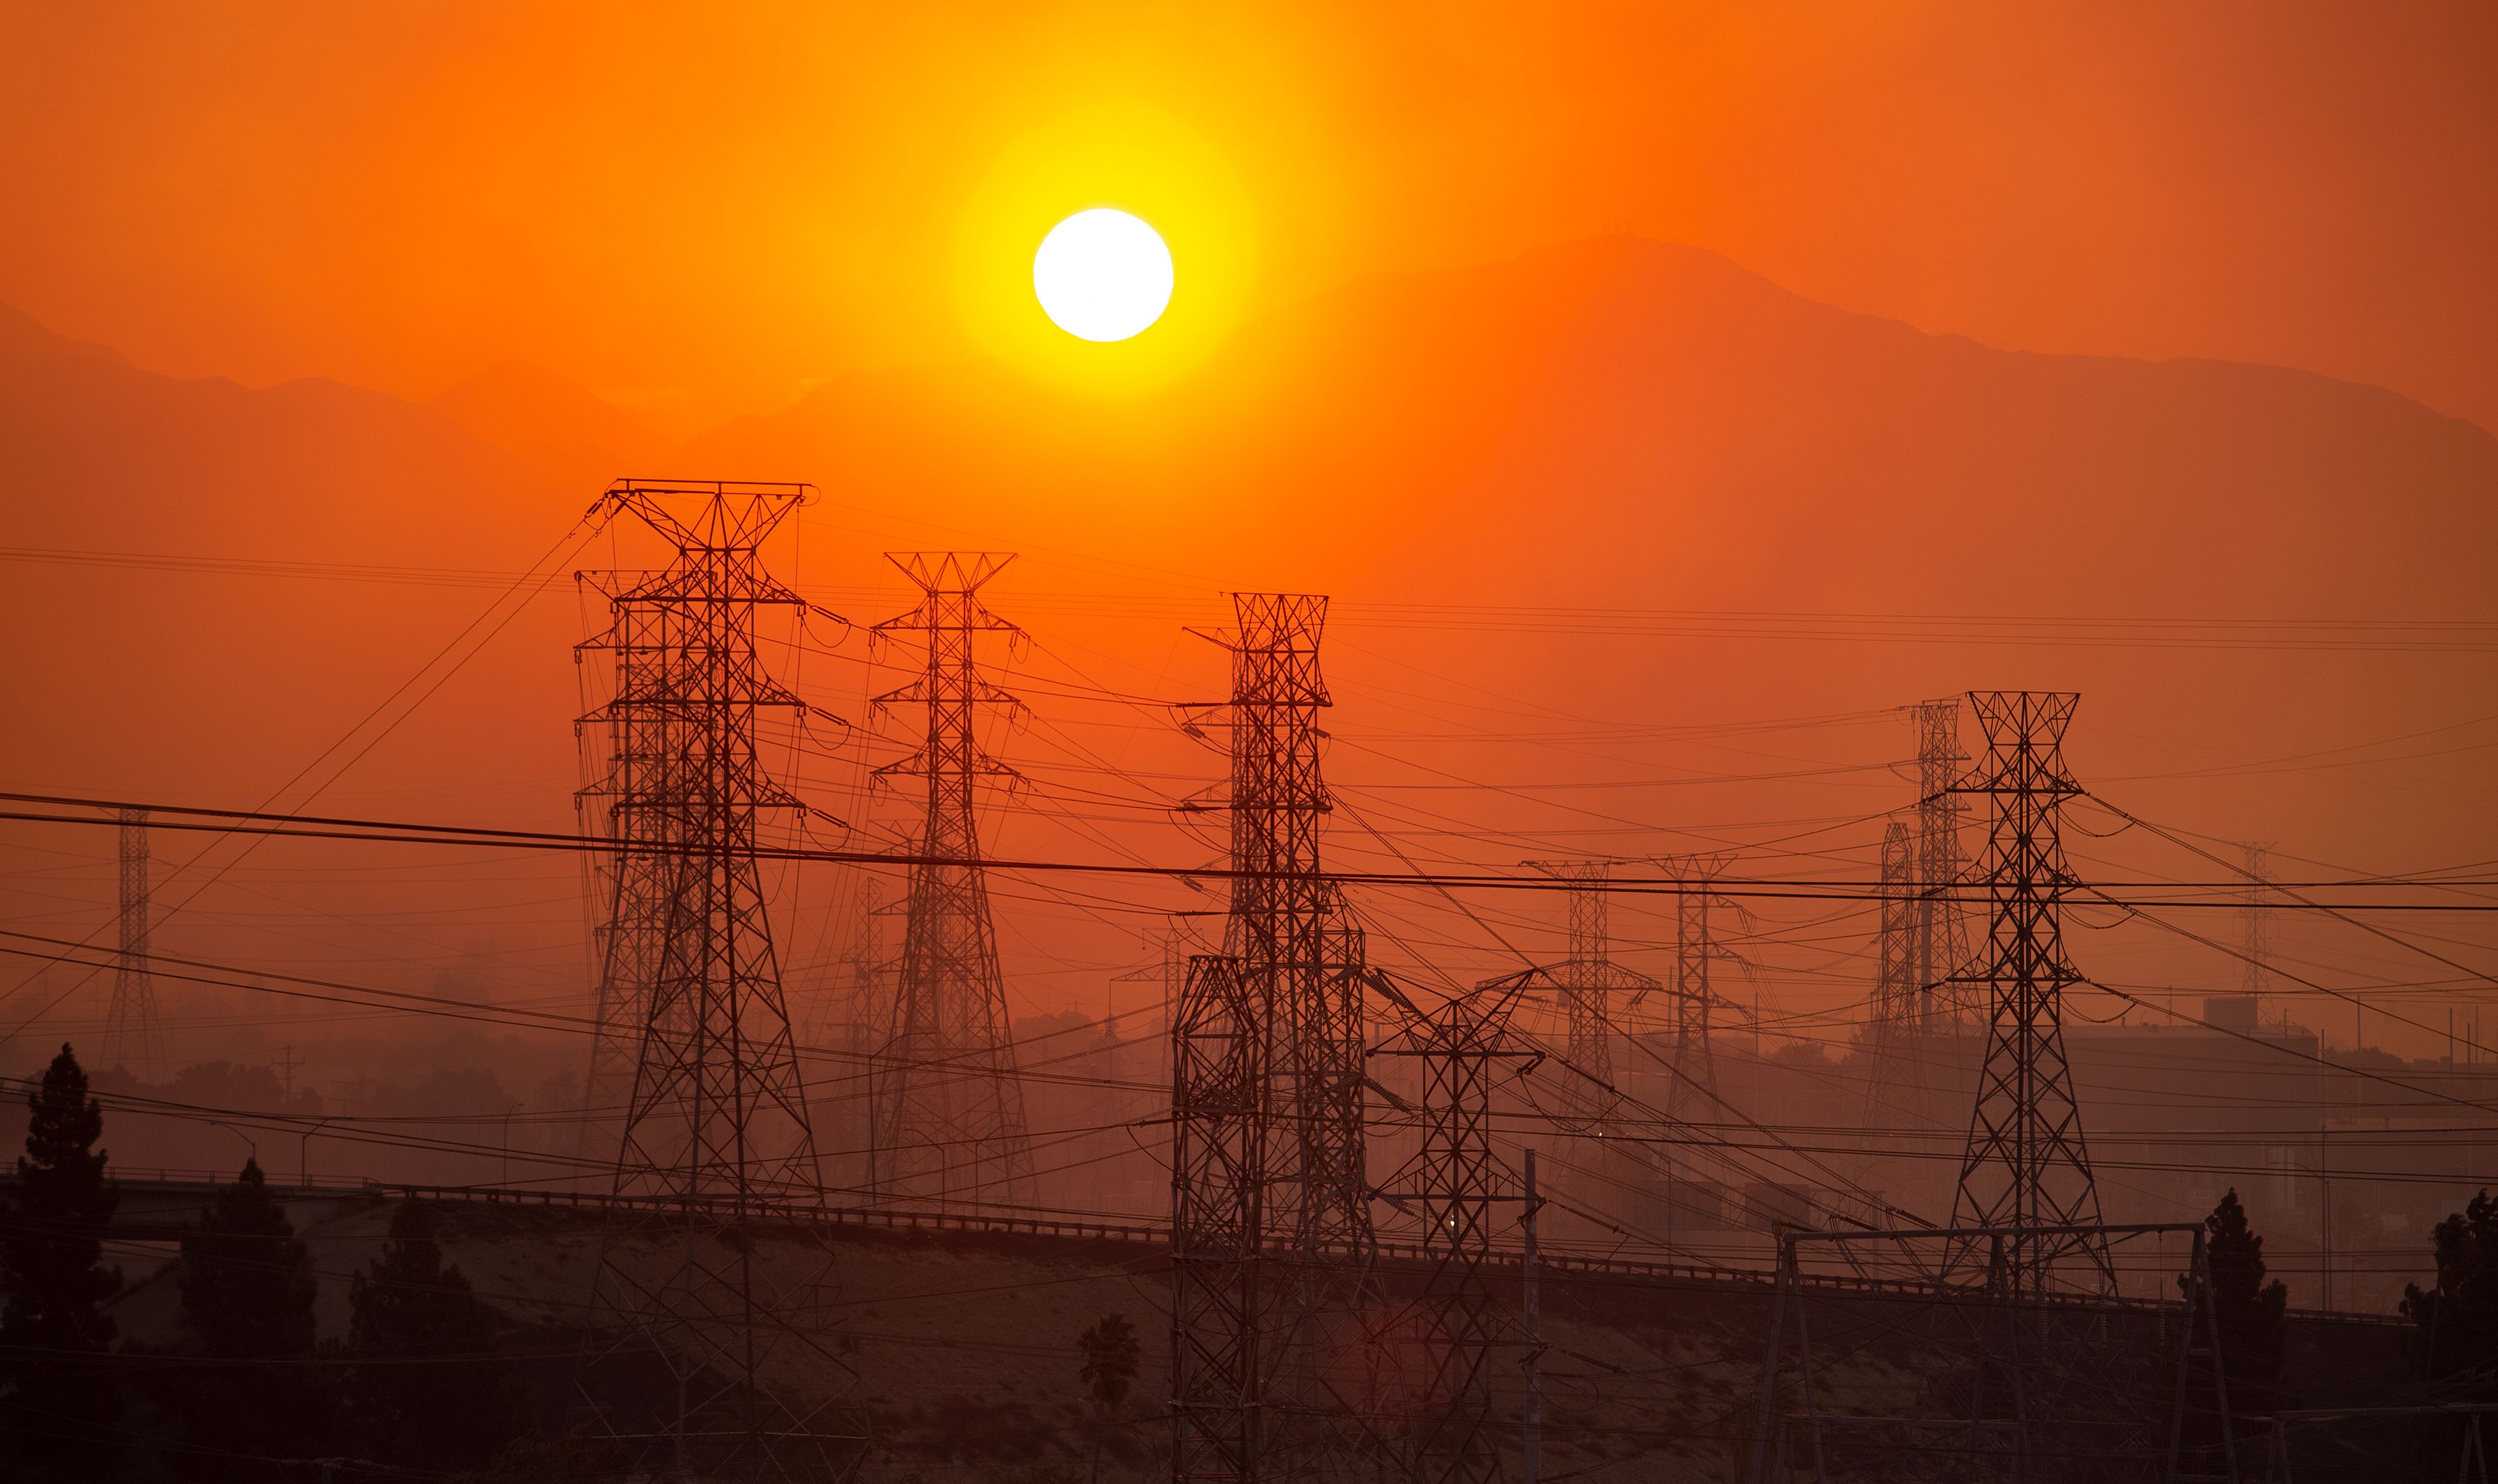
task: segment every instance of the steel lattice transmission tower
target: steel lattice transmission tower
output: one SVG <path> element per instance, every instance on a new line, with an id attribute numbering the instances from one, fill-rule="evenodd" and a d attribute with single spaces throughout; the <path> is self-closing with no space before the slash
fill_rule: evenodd
<path id="1" fill-rule="evenodd" d="M 1288 1215 L 1295 1245 L 1304 1253 L 1365 1251 L 1372 1241 L 1363 1138 L 1363 944 L 1336 887 L 1323 876 L 1318 835 L 1332 805 L 1322 775 L 1317 713 L 1331 704 L 1318 664 L 1328 598 L 1311 595 L 1235 594 L 1232 812 L 1234 889 L 1225 939 L 1265 1014 L 1274 1045 L 1268 1069 L 1272 1113 L 1289 1143 L 1270 1169 L 1277 1186 L 1269 1200 Z"/>
<path id="2" fill-rule="evenodd" d="M 1676 953 L 1673 976 L 1662 991 L 1669 1010 L 1668 1035 L 1674 1078 L 1666 1105 L 1669 1115 L 1681 1117 L 1696 1107 L 1714 1103 L 1716 1088 L 1711 1032 L 1713 1012 L 1725 1002 L 1713 984 L 1713 963 L 1725 955 L 1713 937 L 1710 910 L 1713 902 L 1724 899 L 1709 887 L 1730 861 L 1724 853 L 1663 857 L 1658 864 L 1678 884 Z"/>
<path id="3" fill-rule="evenodd" d="M 2265 887 L 2269 872 L 2270 842 L 2242 845 L 2242 870 L 2247 879 L 2246 903 L 2241 913 L 2243 940 L 2243 991 L 2258 1013 L 2265 979 L 2268 946 L 2264 914 Z"/>
<path id="4" fill-rule="evenodd" d="M 687 812 L 678 802 L 678 766 L 670 751 L 687 719 L 672 702 L 671 667 L 683 663 L 673 640 L 676 605 L 661 594 L 644 592 L 654 573 L 582 572 L 576 581 L 609 610 L 609 629 L 575 648 L 576 662 L 588 677 L 592 655 L 607 656 L 607 696 L 578 719 L 575 728 L 584 783 L 575 799 L 584 834 L 604 840 L 609 848 L 587 856 L 593 909 L 594 1025 L 585 1078 L 585 1115 L 578 1135 L 583 1155 L 605 1160 L 621 1147 L 625 1112 L 631 1103 L 653 989 L 660 974 L 676 883 L 689 852 Z"/>
<path id="5" fill-rule="evenodd" d="M 1234 633 L 1214 636 L 1233 655 L 1230 799 L 1233 886 L 1223 954 L 1194 958 L 1174 1022 L 1173 1297 L 1174 1477 L 1183 1478 L 1303 1477 L 1326 1473 L 1346 1446 L 1342 1407 L 1324 1368 L 1336 1321 L 1361 1306 L 1376 1282 L 1364 1137 L 1363 942 L 1335 887 L 1322 874 L 1318 836 L 1330 804 L 1322 774 L 1317 712 L 1330 704 L 1318 662 L 1328 599 L 1314 595 L 1236 594 Z M 1281 1273 L 1265 1256 L 1271 1245 L 1289 1255 Z"/>
<path id="6" fill-rule="evenodd" d="M 882 1193 L 975 1205 L 1029 1198 L 1032 1174 L 1021 1092 L 1009 1042 L 1005 992 L 978 838 L 977 811 L 980 782 L 1015 776 L 979 747 L 975 728 L 979 708 L 1016 703 L 979 674 L 975 644 L 982 633 L 1019 637 L 1022 631 L 982 605 L 978 593 L 1013 557 L 983 552 L 887 554 L 924 595 L 913 610 L 876 627 L 877 635 L 915 634 L 924 645 L 925 666 L 916 681 L 877 698 L 878 708 L 906 703 L 925 708 L 925 729 L 913 754 L 879 770 L 879 777 L 916 776 L 926 786 L 918 864 L 912 866 L 891 1035 L 884 1049 L 873 1150 L 873 1183 Z"/>
<path id="7" fill-rule="evenodd" d="M 166 1053 L 153 985 L 150 953 L 150 860 L 147 814 L 143 808 L 118 809 L 118 945 L 112 988 L 104 1029 L 101 1065 L 128 1067 L 146 1081 L 155 1082 L 167 1076 Z"/>
<path id="8" fill-rule="evenodd" d="M 1171 1020 L 1172 1125 L 1171 1465 L 1173 1481 L 1242 1484 L 1266 1477 L 1270 1428 L 1265 1405 L 1273 1380 L 1274 1354 L 1269 1331 L 1278 1308 L 1274 1265 L 1268 1261 L 1266 1206 L 1271 1083 L 1265 1022 L 1234 956 L 1193 955 Z"/>
<path id="9" fill-rule="evenodd" d="M 592 721 L 610 730 L 619 761 L 610 803 L 618 898 L 601 984 L 633 1000 L 637 1053 L 612 1185 L 622 1204 L 603 1242 L 592 1306 L 595 1339 L 579 1371 L 584 1393 L 654 1470 L 751 1477 L 816 1477 L 850 1446 L 765 1384 L 776 1354 L 803 1346 L 815 1376 L 843 1369 L 828 1347 L 825 1302 L 831 1258 L 792 1217 L 821 1203 L 820 1172 L 755 855 L 761 812 L 801 807 L 760 766 L 757 726 L 766 710 L 798 715 L 802 703 L 764 670 L 756 651 L 756 615 L 771 607 L 801 608 L 804 600 L 764 570 L 758 547 L 804 499 L 804 485 L 624 483 L 605 493 L 598 513 L 634 516 L 677 550 L 667 568 L 613 582 L 617 693 Z M 775 1230 L 787 1240 L 766 1258 L 754 1237 Z M 655 1396 L 664 1415 L 643 1426 Z"/>
<path id="10" fill-rule="evenodd" d="M 1404 1376 L 1402 1458 L 1406 1477 L 1426 1484 L 1487 1484 L 1501 1478 L 1501 1452 L 1494 1432 L 1492 1392 L 1496 1348 L 1509 1337 L 1504 1305 L 1492 1292 L 1490 1270 L 1498 1209 L 1521 1199 L 1491 1149 L 1493 1082 L 1501 1060 L 1531 1060 L 1540 1053 L 1510 1042 L 1509 1021 L 1524 991 L 1551 982 L 1546 970 L 1530 970 L 1488 982 L 1414 1020 L 1395 1051 L 1421 1059 L 1423 1140 L 1398 1195 L 1422 1219 L 1421 1248 L 1427 1273 L 1416 1311 L 1400 1335 Z"/>
<path id="11" fill-rule="evenodd" d="M 1928 1030 L 1938 1029 L 1940 1021 L 1961 1019 L 1982 1010 L 1955 992 L 1953 981 L 1969 956 L 1966 917 L 1956 893 L 1965 870 L 1959 834 L 1963 806 L 1955 790 L 1963 756 L 1957 737 L 1962 699 L 1951 697 L 1916 703 L 1912 710 L 1918 751 L 1917 858 L 1912 957 L 1908 971 L 1918 998 L 1917 1016 Z"/>
<path id="12" fill-rule="evenodd" d="M 1614 997 L 1621 995 L 1620 1012 L 1632 1010 L 1660 985 L 1654 979 L 1612 960 L 1607 890 L 1612 862 L 1600 859 L 1528 861 L 1530 865 L 1567 884 L 1568 948 L 1565 962 L 1550 975 L 1563 1013 L 1566 1057 L 1580 1075 L 1564 1080 L 1573 1113 L 1591 1120 L 1613 1113 L 1616 1097 L 1608 1090 L 1618 1086 L 1614 1045 Z"/>
<path id="13" fill-rule="evenodd" d="M 1992 1016 L 1955 1202 L 1954 1226 L 2008 1229 L 2004 1282 L 2014 1296 L 2043 1294 L 2058 1262 L 2078 1259 L 2090 1268 L 2090 1280 L 2111 1294 L 2116 1284 L 2105 1242 L 2084 1234 L 2022 1236 L 2027 1229 L 2097 1227 L 2101 1215 L 2062 1027 L 2063 993 L 2080 978 L 2066 958 L 2061 929 L 2061 905 L 2074 887 L 2060 840 L 2060 808 L 2080 790 L 2065 768 L 2061 743 L 2080 697 L 2068 693 L 1989 692 L 1970 694 L 1986 742 L 1985 756 L 1956 789 L 1990 800 L 1988 846 L 1976 877 L 1989 904 L 1988 939 L 1960 980 L 1988 990 Z"/>
<path id="14" fill-rule="evenodd" d="M 1921 946 L 1917 920 L 1923 901 L 1918 890 L 1914 843 L 1908 824 L 1896 819 L 1886 823 L 1879 855 L 1877 899 L 1876 972 L 1870 1030 L 1872 1068 L 1867 1099 L 1868 1121 L 1878 1129 L 1882 1113 L 1895 1110 L 1906 1112 L 1922 1122 L 1925 1117 L 1923 1058 L 1930 1053 L 1922 1044 L 1932 1027 L 1928 1016 L 1929 986 L 1917 979 L 1916 957 Z"/>

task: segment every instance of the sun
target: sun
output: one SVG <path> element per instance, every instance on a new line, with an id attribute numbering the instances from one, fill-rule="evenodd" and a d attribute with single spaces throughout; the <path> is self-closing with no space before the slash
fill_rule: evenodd
<path id="1" fill-rule="evenodd" d="M 1167 245 L 1153 228 L 1136 215 L 1109 207 L 1076 212 L 1058 223 L 1043 239 L 1033 260 L 1033 288 L 1045 313 L 1060 329 L 1084 340 L 1108 343 L 1132 339 L 1157 322 L 1169 303 L 1174 281 L 1173 263 Z"/>

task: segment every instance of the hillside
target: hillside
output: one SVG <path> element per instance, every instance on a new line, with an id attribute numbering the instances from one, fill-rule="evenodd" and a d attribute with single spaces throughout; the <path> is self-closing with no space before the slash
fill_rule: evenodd
<path id="1" fill-rule="evenodd" d="M 873 1439 L 868 1477 L 949 1484 L 1023 1484 L 1087 1468 L 1098 1440 L 1107 1479 L 1149 1478 L 1166 1466 L 1168 1252 L 1157 1243 L 963 1233 L 897 1233 L 835 1226 L 822 1339 L 831 1354 L 785 1343 L 775 1347 L 770 1381 L 791 1398 L 824 1403 Z M 1766 1288 L 1547 1270 L 1541 1279 L 1547 1468 L 1595 1480 L 1745 1478 L 1769 1310 Z M 643 1239 L 579 1210 L 449 1202 L 434 1207 L 445 1249 L 504 1321 L 500 1347 L 528 1380 L 543 1426 L 558 1431 L 579 1413 L 572 1379 L 584 1308 L 604 1242 L 639 1254 Z M 1829 1413 L 1915 1416 L 1949 1371 L 1970 1321 L 1911 1300 L 1826 1292 L 1802 1305 L 1816 1348 L 1816 1404 Z M 2290 1330 L 2285 1384 L 2306 1405 L 2367 1403 L 2399 1390 L 2408 1378 L 2398 1326 L 2300 1318 Z M 321 1282 L 318 1309 L 324 1339 L 344 1335 L 347 1275 L 369 1258 L 387 1228 L 391 1209 L 378 1199 L 320 1197 L 294 1205 Z M 2145 1426 L 2094 1439 L 2098 1448 L 2158 1448 L 2171 1372 L 2159 1337 L 2144 1316 L 2118 1314 L 2090 1328 L 2094 1385 L 2138 1388 Z M 1080 1394 L 1075 1335 L 1105 1313 L 1124 1312 L 1141 1333 L 1143 1368 L 1128 1403 L 1112 1418 L 1097 1419 Z M 122 1247 L 131 1285 L 112 1310 L 127 1339 L 151 1345 L 177 1341 L 175 1273 Z M 1832 1454 L 1836 1478 L 1895 1478 L 1881 1464 L 1904 1439 L 1841 1429 Z M 1514 1448 L 1521 1392 L 1509 1348 L 1489 1376 L 1495 1431 Z M 1518 1269 L 1488 1269 L 1492 1331 L 1516 1345 Z M 768 1234 L 751 1242 L 758 1264 L 820 1259 Z M 1415 1299 L 1420 1273 L 1389 1269 L 1388 1312 Z M 2033 1417 L 2053 1417 L 2069 1398 L 2033 1397 Z M 1782 1410 L 1801 1409 L 1792 1373 L 1779 1386 Z"/>

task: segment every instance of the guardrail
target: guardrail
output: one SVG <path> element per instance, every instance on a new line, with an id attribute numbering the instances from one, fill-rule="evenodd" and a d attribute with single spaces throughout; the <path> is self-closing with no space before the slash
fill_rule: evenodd
<path id="1" fill-rule="evenodd" d="M 787 1203 L 770 1205 L 754 1212 L 755 1219 L 892 1230 L 1002 1235 L 1169 1246 L 1170 1233 L 1167 1224 L 1115 1222 L 1073 1217 L 1002 1215 L 896 1208 Z M 332 1177 L 269 1186 L 273 1196 L 349 1196 L 601 1210 L 682 1211 L 689 1205 L 684 1199 L 540 1188 L 414 1184 Z M 1703 1287 L 1768 1290 L 1777 1276 L 1771 1269 L 1558 1254 L 1540 1251 L 1537 1265 L 1547 1271 L 1630 1277 Z M 1974 1297 L 1938 1292 L 1933 1282 L 1836 1274 L 1801 1274 L 1804 1287 L 1836 1293 L 1883 1294 L 1908 1298 Z M 124 1188 L 153 1185 L 204 1191 L 232 1182 L 231 1174 L 210 1171 L 119 1170 L 112 1178 Z M 2149 1313 L 2177 1309 L 2176 1300 L 2054 1295 L 2025 1302 L 2052 1307 L 2110 1308 Z M 2292 1308 L 2288 1317 L 2390 1326 L 2410 1324 L 2400 1316 Z M 1373 1244 L 1376 1255 L 1401 1264 L 1420 1265 L 1435 1261 L 1437 1255 L 1417 1244 L 1388 1242 Z M 1487 1260 L 1495 1270 L 1521 1267 L 1521 1253 L 1496 1251 Z M 698 1206 L 717 1211 L 725 1203 L 703 1200 Z M 14 1176 L 0 1172 L 0 1186 L 14 1181 Z"/>
<path id="2" fill-rule="evenodd" d="M 113 1164 L 107 1168 L 107 1179 L 129 1186 L 149 1184 L 219 1186 L 233 1183 L 237 1176 L 233 1169 L 188 1169 L 169 1167 L 130 1167 Z M 376 1188 L 376 1182 L 362 1177 L 326 1176 L 282 1179 L 264 1171 L 271 1189 L 277 1191 L 358 1193 Z M 14 1175 L 0 1171 L 0 1185 L 14 1179 Z"/>

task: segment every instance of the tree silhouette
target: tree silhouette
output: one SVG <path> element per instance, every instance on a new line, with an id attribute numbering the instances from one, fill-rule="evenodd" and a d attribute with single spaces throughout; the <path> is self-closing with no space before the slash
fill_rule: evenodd
<path id="1" fill-rule="evenodd" d="M 2234 1414 L 2250 1415 L 2271 1411 L 2278 1403 L 2276 1393 L 2282 1367 L 2288 1291 L 2282 1280 L 2266 1281 L 2262 1237 L 2255 1233 L 2234 1190 L 2229 1189 L 2205 1221 L 2213 1303 Z"/>
<path id="2" fill-rule="evenodd" d="M 2436 1277 L 2429 1291 L 2408 1283 L 2399 1310 L 2418 1328 L 2416 1349 L 2426 1380 L 2437 1381 L 2467 1374 L 2486 1375 L 2498 1367 L 2498 1205 L 2483 1188 L 2460 1211 L 2446 1218 L 2432 1231 Z"/>
<path id="3" fill-rule="evenodd" d="M 444 1267 L 432 1216 L 424 1203 L 410 1197 L 394 1213 L 387 1241 L 373 1264 L 351 1277 L 343 1412 L 359 1452 L 398 1468 L 443 1471 L 479 1467 L 492 1461 L 523 1427 L 522 1408 L 505 1368 L 495 1355 L 492 1318 L 458 1267 Z"/>
<path id="4" fill-rule="evenodd" d="M 313 1363 L 315 1281 L 305 1246 L 254 1161 L 247 1161 L 235 1184 L 220 1188 L 201 1221 L 182 1236 L 179 1282 L 182 1326 L 192 1340 L 190 1355 L 218 1364 L 170 1368 L 163 1399 L 190 1446 L 173 1456 L 176 1470 L 205 1480 L 256 1480 L 270 1477 L 269 1460 L 310 1457 L 323 1441 L 321 1379 Z"/>
<path id="5" fill-rule="evenodd" d="M 1134 1327 L 1121 1312 L 1111 1312 L 1078 1335 L 1077 1347 L 1084 1360 L 1078 1375 L 1096 1408 L 1098 1425 L 1105 1426 L 1118 1404 L 1124 1400 L 1140 1367 L 1140 1345 Z M 1102 1447 L 1101 1433 L 1097 1430 L 1092 1465 L 1093 1478 L 1098 1481 Z"/>
<path id="6" fill-rule="evenodd" d="M 2262 1416 L 2281 1406 L 2281 1344 L 2284 1315 L 2290 1306 L 2290 1290 L 2279 1279 L 2263 1282 L 2263 1240 L 2249 1223 L 2234 1185 L 2203 1220 L 2203 1257 L 2211 1266 L 2211 1314 L 2221 1336 L 2221 1364 L 2228 1383 L 2228 1412 L 2243 1450 L 2248 1416 Z M 2210 1457 L 2221 1444 L 2221 1413 L 2209 1374 L 2197 1374 L 2185 1398 L 2189 1408 L 2182 1443 Z M 2178 1291 L 2194 1300 L 2189 1274 L 2178 1274 Z M 2200 1325 L 2200 1313 L 2190 1318 Z"/>
<path id="7" fill-rule="evenodd" d="M 95 1146 L 104 1127 L 99 1104 L 88 1096 L 88 1080 L 66 1043 L 28 1100 L 31 1117 L 14 1192 L 0 1195 L 0 1356 L 9 1390 L 0 1406 L 0 1446 L 15 1478 L 82 1480 L 110 1473 L 121 1399 L 109 1356 L 117 1329 L 101 1306 L 122 1286 L 119 1272 L 101 1267 L 101 1233 L 112 1214 L 118 1195 L 106 1181 L 107 1155 Z"/>

